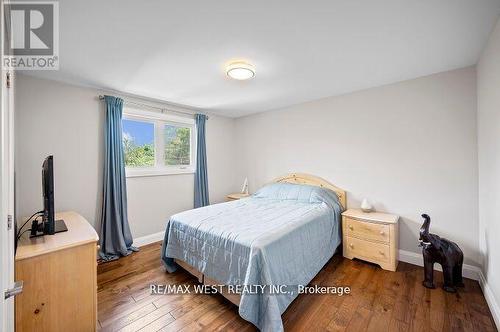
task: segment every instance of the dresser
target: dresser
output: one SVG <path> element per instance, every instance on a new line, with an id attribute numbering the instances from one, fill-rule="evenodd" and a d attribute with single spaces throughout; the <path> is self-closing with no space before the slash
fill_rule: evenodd
<path id="1" fill-rule="evenodd" d="M 350 209 L 342 213 L 343 247 L 343 251 L 344 257 L 351 259 L 356 258 L 377 264 L 382 268 L 391 271 L 396 271 L 398 260 L 398 241 L 399 237 L 398 232 L 398 226 L 399 216 L 391 214 L 375 212 L 366 213 L 358 209 Z"/>
<path id="2" fill-rule="evenodd" d="M 98 235 L 88 221 L 76 212 L 62 212 L 56 214 L 56 220 L 63 219 L 67 225 L 68 231 L 31 239 L 29 237 L 29 232 L 24 234 L 18 245 L 15 260 L 15 279 L 24 281 L 23 292 L 15 297 L 15 323 L 17 332 L 26 331 L 95 331 L 97 319 L 97 262 L 96 258 Z"/>

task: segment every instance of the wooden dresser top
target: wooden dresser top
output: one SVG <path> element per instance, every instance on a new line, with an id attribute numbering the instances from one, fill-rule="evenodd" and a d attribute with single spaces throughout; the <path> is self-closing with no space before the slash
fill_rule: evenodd
<path id="1" fill-rule="evenodd" d="M 366 213 L 359 209 L 349 209 L 342 213 L 343 217 L 344 216 L 356 219 L 359 219 L 367 221 L 375 222 L 392 224 L 396 224 L 399 220 L 399 216 L 391 214 L 379 212 L 372 212 Z"/>
<path id="2" fill-rule="evenodd" d="M 95 230 L 84 217 L 73 211 L 56 213 L 56 220 L 64 220 L 69 231 L 29 239 L 29 232 L 27 232 L 19 239 L 15 260 L 20 260 L 38 256 L 52 252 L 77 246 L 98 241 L 99 238 Z M 26 227 L 30 227 L 30 225 L 26 225 Z"/>

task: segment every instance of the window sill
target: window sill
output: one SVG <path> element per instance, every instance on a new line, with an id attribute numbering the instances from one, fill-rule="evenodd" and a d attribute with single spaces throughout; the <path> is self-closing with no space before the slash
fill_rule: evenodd
<path id="1" fill-rule="evenodd" d="M 126 169 L 126 178 L 145 177 L 160 176 L 175 175 L 190 174 L 194 174 L 195 170 L 191 168 L 184 169 Z"/>

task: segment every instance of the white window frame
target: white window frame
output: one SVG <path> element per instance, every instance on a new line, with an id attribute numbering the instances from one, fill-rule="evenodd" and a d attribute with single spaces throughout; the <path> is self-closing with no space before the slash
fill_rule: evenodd
<path id="1" fill-rule="evenodd" d="M 125 106 L 123 110 L 123 119 L 135 121 L 140 121 L 154 124 L 154 137 L 155 159 L 154 166 L 142 167 L 125 167 L 126 177 L 159 176 L 181 174 L 190 174 L 195 173 L 196 157 L 196 140 L 195 123 L 194 118 L 190 118 L 157 112 L 153 112 L 131 107 Z M 186 127 L 190 128 L 190 165 L 166 166 L 164 155 L 165 150 L 164 129 L 164 125 L 172 125 Z"/>

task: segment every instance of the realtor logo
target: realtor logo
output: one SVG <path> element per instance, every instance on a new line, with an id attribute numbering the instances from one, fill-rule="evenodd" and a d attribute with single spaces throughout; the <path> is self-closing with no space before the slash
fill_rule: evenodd
<path id="1" fill-rule="evenodd" d="M 5 24 L 2 30 L 4 45 L 3 44 L 4 54 L 3 65 L 4 69 L 30 70 L 58 70 L 59 64 L 59 30 L 59 10 L 57 1 L 16 1 L 4 4 L 5 13 L 11 13 L 6 17 Z"/>

